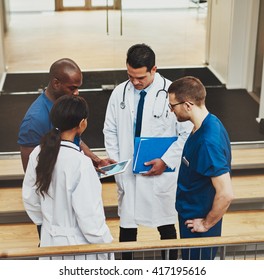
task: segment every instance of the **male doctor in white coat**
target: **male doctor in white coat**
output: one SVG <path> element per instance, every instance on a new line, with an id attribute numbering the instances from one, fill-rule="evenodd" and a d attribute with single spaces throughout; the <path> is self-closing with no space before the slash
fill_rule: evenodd
<path id="1" fill-rule="evenodd" d="M 146 92 L 143 109 L 140 137 L 167 137 L 178 136 L 178 140 L 174 142 L 161 158 L 154 159 L 144 164 L 151 165 L 151 169 L 145 174 L 133 174 L 131 164 L 124 173 L 114 176 L 118 187 L 118 213 L 120 217 L 120 227 L 119 242 L 137 241 L 137 229 L 138 225 L 142 225 L 152 227 L 157 227 L 161 239 L 177 239 L 175 226 L 176 218 L 175 201 L 178 169 L 180 162 L 183 146 L 193 126 L 190 122 L 183 122 L 179 123 L 169 109 L 169 103 L 167 89 L 171 82 L 156 72 L 157 68 L 155 64 L 155 54 L 151 48 L 144 44 L 136 44 L 128 49 L 126 63 L 128 76 L 129 80 L 122 83 L 115 88 L 111 95 L 107 108 L 103 132 L 104 132 L 106 150 L 110 158 L 119 161 L 125 160 L 133 158 L 138 103 L 140 98 L 140 93 L 143 89 Z M 177 259 L 177 250 L 170 250 L 169 259 Z M 132 259 L 132 253 L 122 253 L 122 259 Z M 163 172 L 167 167 L 176 168 L 176 172 Z M 161 258 L 165 257 L 164 251 Z"/>

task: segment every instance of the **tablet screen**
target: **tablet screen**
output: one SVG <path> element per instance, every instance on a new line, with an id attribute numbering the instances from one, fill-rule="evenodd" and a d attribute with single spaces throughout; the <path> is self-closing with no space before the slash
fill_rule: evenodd
<path id="1" fill-rule="evenodd" d="M 124 161 L 109 165 L 101 167 L 99 168 L 107 173 L 104 173 L 106 174 L 100 173 L 98 171 L 98 175 L 100 179 L 115 175 L 121 173 L 125 171 L 130 162 L 130 158 L 129 160 Z"/>

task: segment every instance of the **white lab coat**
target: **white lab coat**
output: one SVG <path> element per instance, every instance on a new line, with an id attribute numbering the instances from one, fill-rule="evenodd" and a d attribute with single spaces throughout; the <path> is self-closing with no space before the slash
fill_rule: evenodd
<path id="1" fill-rule="evenodd" d="M 176 167 L 176 172 L 166 172 L 158 176 L 145 177 L 141 175 L 134 175 L 132 171 L 132 163 L 124 173 L 115 176 L 118 187 L 118 211 L 120 218 L 120 226 L 126 228 L 134 228 L 138 225 L 143 225 L 153 227 L 176 223 L 176 218 L 175 201 L 178 169 L 180 162 L 183 146 L 193 126 L 190 122 L 181 123 L 177 121 L 175 115 L 170 112 L 168 105 L 169 99 L 162 93 L 160 97 L 156 97 L 158 91 L 164 87 L 164 79 L 156 72 L 153 83 L 148 92 L 145 98 L 143 113 L 141 135 L 146 137 L 161 136 L 165 137 L 178 136 L 178 140 L 172 144 L 162 158 L 167 165 L 172 168 Z M 118 161 L 126 160 L 133 157 L 134 149 L 134 88 L 131 82 L 128 83 L 125 95 L 125 101 L 126 107 L 121 110 L 120 103 L 122 102 L 124 89 L 126 81 L 115 88 L 110 97 L 107 108 L 103 132 L 105 137 L 105 146 L 109 157 Z M 165 88 L 167 89 L 171 82 L 167 79 Z M 154 115 L 162 116 L 156 119 Z"/>
<path id="2" fill-rule="evenodd" d="M 29 161 L 23 183 L 22 191 L 24 206 L 28 215 L 36 225 L 42 225 L 40 246 L 43 247 L 49 246 L 74 245 L 94 243 L 110 243 L 113 239 L 106 223 L 101 193 L 101 185 L 91 160 L 81 152 L 75 144 L 67 141 L 61 141 L 61 145 L 57 160 L 53 173 L 51 182 L 48 193 L 44 198 L 39 194 L 36 193 L 36 174 L 35 170 L 37 163 L 37 157 L 41 147 L 36 147 L 30 155 Z M 107 254 L 97 254 L 99 255 L 74 256 L 78 259 L 107 259 Z"/>

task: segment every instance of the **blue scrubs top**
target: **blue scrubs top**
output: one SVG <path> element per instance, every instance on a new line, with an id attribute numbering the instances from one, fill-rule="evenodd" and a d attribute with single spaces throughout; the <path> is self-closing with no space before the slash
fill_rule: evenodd
<path id="1" fill-rule="evenodd" d="M 209 113 L 198 130 L 189 136 L 183 149 L 182 160 L 179 172 L 178 180 L 178 184 L 176 196 L 176 209 L 179 215 L 184 219 L 205 218 L 209 211 L 211 210 L 215 194 L 215 189 L 212 184 L 211 177 L 216 177 L 231 171 L 231 150 L 230 141 L 227 132 L 219 119 L 215 116 Z"/>
<path id="2" fill-rule="evenodd" d="M 49 116 L 53 103 L 50 99 L 48 99 L 44 91 L 32 104 L 29 108 L 21 124 L 18 137 L 18 144 L 22 146 L 35 147 L 39 145 L 43 136 L 50 131 L 53 127 Z M 79 146 L 80 142 L 80 136 L 75 136 L 74 143 Z"/>
<path id="3" fill-rule="evenodd" d="M 41 137 L 52 129 L 52 125 L 50 121 L 49 114 L 51 109 L 53 105 L 52 101 L 48 99 L 44 92 L 32 103 L 32 104 L 29 108 L 21 124 L 19 133 L 18 138 L 18 144 L 24 146 L 34 147 L 40 144 Z"/>

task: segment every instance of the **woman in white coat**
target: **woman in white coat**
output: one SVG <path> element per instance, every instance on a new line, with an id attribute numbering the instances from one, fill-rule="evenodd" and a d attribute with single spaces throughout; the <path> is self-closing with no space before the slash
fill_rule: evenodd
<path id="1" fill-rule="evenodd" d="M 50 132 L 43 137 L 41 145 L 36 147 L 30 155 L 29 162 L 24 179 L 22 192 L 24 205 L 28 215 L 36 225 L 41 225 L 41 236 L 40 247 L 51 246 L 74 245 L 94 243 L 107 243 L 111 242 L 113 238 L 107 225 L 106 225 L 101 193 L 101 184 L 98 177 L 91 160 L 81 152 L 79 147 L 74 142 L 75 136 L 80 136 L 87 126 L 88 106 L 85 100 L 78 96 L 63 96 L 56 101 L 50 113 L 51 120 L 54 127 Z M 65 258 L 86 259 L 106 259 L 108 254 L 98 254 L 94 255 L 78 255 Z"/>
<path id="2" fill-rule="evenodd" d="M 105 145 L 108 155 L 116 161 L 120 161 L 133 158 L 134 150 L 134 143 L 137 108 L 139 101 L 139 94 L 141 90 L 146 91 L 143 113 L 141 132 L 140 136 L 149 137 L 165 137 L 178 136 L 178 140 L 172 144 L 165 154 L 159 159 L 154 159 L 147 164 L 152 166 L 151 170 L 147 173 L 143 175 L 132 173 L 132 165 L 126 172 L 115 177 L 118 188 L 118 207 L 120 219 L 120 241 L 135 241 L 137 233 L 137 226 L 142 225 L 152 227 L 157 227 L 160 233 L 161 239 L 167 239 L 176 238 L 176 232 L 175 228 L 176 218 L 175 202 L 178 168 L 184 143 L 188 136 L 192 128 L 192 124 L 189 122 L 178 123 L 168 106 L 169 105 L 167 89 L 171 82 L 156 72 L 157 68 L 155 65 L 155 55 L 151 48 L 144 44 L 138 44 L 133 46 L 128 50 L 127 57 L 127 71 L 129 80 L 117 86 L 112 93 L 108 103 L 104 127 Z M 173 169 L 176 167 L 176 172 L 163 172 L 167 166 Z M 170 258 L 177 258 L 176 254 Z M 128 255 L 123 258 L 132 258 Z"/>

